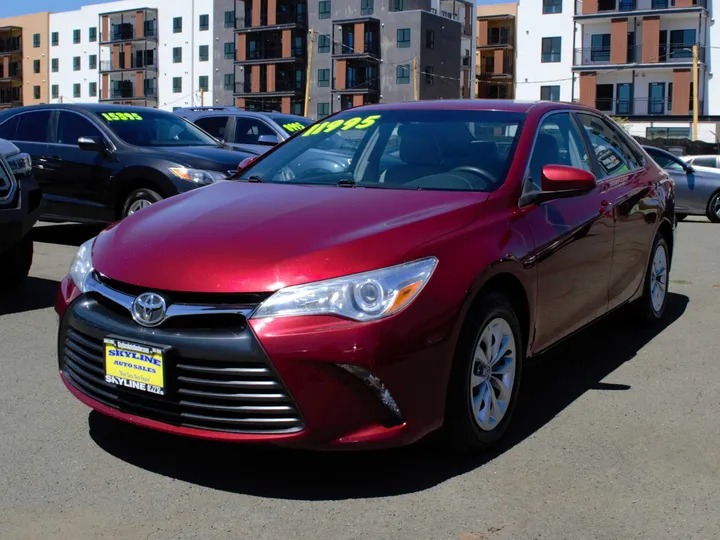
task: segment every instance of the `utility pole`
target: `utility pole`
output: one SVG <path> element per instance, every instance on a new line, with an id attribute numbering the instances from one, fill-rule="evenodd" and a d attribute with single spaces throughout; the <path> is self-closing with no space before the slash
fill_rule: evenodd
<path id="1" fill-rule="evenodd" d="M 693 45 L 693 140 L 696 141 L 698 137 L 698 73 L 698 44 Z"/>
<path id="2" fill-rule="evenodd" d="M 309 117 L 309 105 L 311 82 L 312 67 L 312 63 L 314 44 L 314 29 L 310 29 L 309 32 L 308 63 L 306 77 L 305 99 L 304 108 L 304 116 Z"/>
<path id="3" fill-rule="evenodd" d="M 413 59 L 413 83 L 414 99 L 416 102 L 419 98 L 417 70 L 417 59 L 415 56 Z"/>

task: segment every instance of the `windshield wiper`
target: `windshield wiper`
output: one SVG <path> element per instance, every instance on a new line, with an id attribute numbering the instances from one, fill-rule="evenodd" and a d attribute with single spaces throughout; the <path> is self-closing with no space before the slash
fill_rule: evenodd
<path id="1" fill-rule="evenodd" d="M 337 182 L 336 186 L 341 187 L 354 187 L 357 185 L 356 184 L 355 180 L 351 179 L 342 179 Z"/>

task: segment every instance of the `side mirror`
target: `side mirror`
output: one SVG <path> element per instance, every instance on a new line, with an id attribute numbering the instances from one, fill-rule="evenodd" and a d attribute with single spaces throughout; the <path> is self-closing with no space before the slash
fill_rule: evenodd
<path id="1" fill-rule="evenodd" d="M 279 144 L 279 140 L 277 136 L 275 135 L 260 135 L 258 138 L 258 144 L 271 145 L 275 145 Z"/>
<path id="2" fill-rule="evenodd" d="M 534 191 L 521 196 L 519 203 L 522 206 L 535 203 L 539 203 L 550 200 L 580 196 L 590 192 L 596 188 L 597 184 L 595 176 L 590 172 L 583 169 L 559 165 L 547 165 L 542 168 L 541 179 L 541 191 Z"/>
<path id="3" fill-rule="evenodd" d="M 239 164 L 236 171 L 231 175 L 231 177 L 235 177 L 241 174 L 251 163 L 257 159 L 257 157 L 256 156 L 246 157 L 243 161 L 242 160 Z"/>
<path id="4" fill-rule="evenodd" d="M 692 174 L 696 171 L 695 170 L 692 165 L 688 164 L 685 168 L 686 175 L 687 174 Z"/>
<path id="5" fill-rule="evenodd" d="M 101 153 L 105 153 L 107 149 L 105 142 L 103 138 L 98 136 L 87 136 L 78 138 L 78 145 L 80 149 L 89 151 L 93 151 Z"/>

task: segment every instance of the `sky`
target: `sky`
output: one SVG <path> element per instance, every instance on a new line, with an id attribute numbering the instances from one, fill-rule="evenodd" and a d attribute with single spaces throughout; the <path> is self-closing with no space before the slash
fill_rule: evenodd
<path id="1" fill-rule="evenodd" d="M 104 3 L 96 0 L 0 0 L 0 18 L 45 11 L 67 11 L 79 9 L 81 6 L 96 3 Z M 508 2 L 513 0 L 478 0 L 478 5 L 484 5 Z"/>

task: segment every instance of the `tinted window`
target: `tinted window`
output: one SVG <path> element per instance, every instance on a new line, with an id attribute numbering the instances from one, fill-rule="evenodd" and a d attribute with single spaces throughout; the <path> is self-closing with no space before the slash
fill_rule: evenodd
<path id="1" fill-rule="evenodd" d="M 497 111 L 402 110 L 382 111 L 368 111 L 348 110 L 306 129 L 252 165 L 242 174 L 241 179 L 255 174 L 268 182 L 335 185 L 340 180 L 353 180 L 357 185 L 368 188 L 479 191 L 492 191 L 504 183 L 524 115 Z"/>
<path id="2" fill-rule="evenodd" d="M 26 113 L 19 115 L 19 123 L 16 135 L 15 140 L 27 142 L 48 142 L 50 139 L 48 135 L 50 125 L 51 111 L 38 111 Z"/>
<path id="3" fill-rule="evenodd" d="M 717 166 L 716 158 L 712 156 L 707 156 L 705 157 L 699 157 L 692 160 L 692 164 L 694 165 L 706 167 L 711 167 L 716 168 Z"/>
<path id="4" fill-rule="evenodd" d="M 684 171 L 681 160 L 669 154 L 657 149 L 651 148 L 646 148 L 646 150 L 651 157 L 655 160 L 658 165 L 664 169 L 679 171 Z"/>
<path id="5" fill-rule="evenodd" d="M 261 135 L 267 135 L 276 136 L 276 133 L 266 124 L 260 120 L 249 118 L 240 118 L 236 118 L 235 137 L 235 143 L 242 144 L 262 144 L 257 141 Z"/>
<path id="6" fill-rule="evenodd" d="M 290 135 L 291 135 L 301 130 L 297 124 L 301 125 L 304 128 L 312 124 L 311 120 L 302 116 L 284 115 L 273 115 L 272 119 L 278 124 Z"/>
<path id="7" fill-rule="evenodd" d="M 548 116 L 542 123 L 539 129 L 533 150 L 528 171 L 528 178 L 525 186 L 525 190 L 541 190 L 541 179 L 543 167 L 547 165 L 562 165 L 591 170 L 591 164 L 578 131 L 569 114 L 565 113 L 559 113 Z"/>
<path id="8" fill-rule="evenodd" d="M 600 177 L 603 178 L 620 174 L 639 167 L 636 158 L 616 131 L 606 122 L 601 118 L 584 114 L 577 115 L 588 136 L 600 166 Z"/>
<path id="9" fill-rule="evenodd" d="M 175 146 L 208 146 L 219 147 L 218 142 L 206 134 L 191 123 L 171 113 L 150 109 L 135 109 L 132 113 L 121 108 L 115 112 L 110 109 L 106 112 L 99 112 L 95 113 L 97 119 L 104 124 L 122 140 L 131 145 L 146 147 Z"/>
<path id="10" fill-rule="evenodd" d="M 79 137 L 101 136 L 100 132 L 90 121 L 76 113 L 61 111 L 59 117 L 57 143 L 60 144 L 77 145 Z"/>
<path id="11" fill-rule="evenodd" d="M 11 118 L 0 125 L 0 138 L 11 140 L 15 140 L 15 137 L 20 115 L 16 115 Z"/>
<path id="12" fill-rule="evenodd" d="M 214 137 L 224 140 L 226 131 L 228 116 L 206 116 L 208 117 L 201 118 L 194 121 L 195 124 Z"/>

